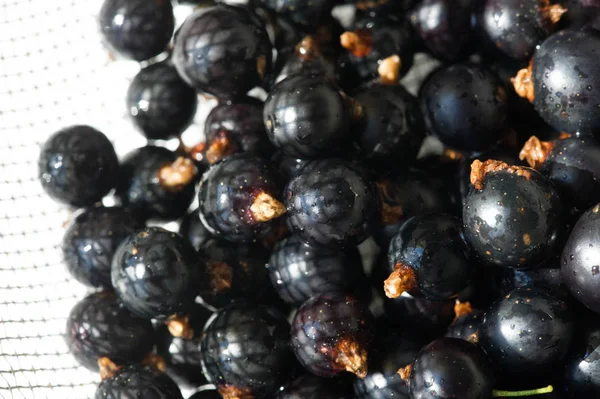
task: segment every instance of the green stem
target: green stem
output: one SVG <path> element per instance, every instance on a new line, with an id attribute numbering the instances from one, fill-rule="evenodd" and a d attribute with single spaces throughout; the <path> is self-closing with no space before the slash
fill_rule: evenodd
<path id="1" fill-rule="evenodd" d="M 548 387 L 529 390 L 517 391 L 513 391 L 493 390 L 492 397 L 518 397 L 538 395 L 549 393 L 553 392 L 553 385 L 546 386 Z"/>

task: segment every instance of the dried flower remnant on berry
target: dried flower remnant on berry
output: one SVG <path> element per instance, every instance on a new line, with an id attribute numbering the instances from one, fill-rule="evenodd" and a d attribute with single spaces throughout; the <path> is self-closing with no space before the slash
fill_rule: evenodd
<path id="1" fill-rule="evenodd" d="M 341 46 L 351 52 L 354 56 L 359 57 L 364 57 L 370 54 L 372 50 L 373 46 L 373 37 L 371 33 L 368 29 L 360 29 L 354 31 L 344 32 L 340 37 L 340 42 Z"/>
<path id="2" fill-rule="evenodd" d="M 258 222 L 266 222 L 277 218 L 285 214 L 286 210 L 285 205 L 264 191 L 261 191 L 256 197 L 250 208 L 253 218 Z"/>
<path id="3" fill-rule="evenodd" d="M 159 169 L 158 174 L 160 185 L 167 190 L 176 192 L 181 190 L 193 180 L 197 174 L 197 170 L 192 160 L 185 157 L 179 157 L 171 164 L 166 165 Z"/>
<path id="4" fill-rule="evenodd" d="M 519 155 L 519 160 L 526 160 L 530 166 L 535 169 L 539 169 L 546 160 L 552 150 L 554 146 L 554 142 L 547 142 L 539 140 L 536 136 L 532 136 L 525 144 L 522 149 Z"/>
<path id="5" fill-rule="evenodd" d="M 388 298 L 397 298 L 401 296 L 403 292 L 409 292 L 417 286 L 415 274 L 412 268 L 401 263 L 396 263 L 395 269 L 385 281 L 384 284 L 384 289 L 385 293 Z"/>
<path id="6" fill-rule="evenodd" d="M 529 101 L 533 103 L 535 97 L 534 94 L 534 85 L 532 77 L 533 58 L 530 62 L 528 67 L 518 71 L 516 76 L 511 79 L 515 91 L 520 97 L 525 98 Z"/>
<path id="7" fill-rule="evenodd" d="M 394 85 L 398 84 L 401 66 L 401 58 L 397 55 L 393 55 L 382 60 L 378 68 L 378 73 L 380 77 L 380 82 L 385 85 Z"/>
<path id="8" fill-rule="evenodd" d="M 367 376 L 367 351 L 361 345 L 351 338 L 347 337 L 343 337 L 339 342 L 336 348 L 336 352 L 335 363 L 346 371 L 354 374 L 363 380 Z"/>
<path id="9" fill-rule="evenodd" d="M 525 168 L 517 166 L 511 166 L 504 162 L 496 160 L 489 160 L 482 162 L 479 160 L 475 160 L 471 166 L 470 182 L 477 190 L 481 190 L 483 187 L 483 180 L 488 173 L 504 171 L 524 177 L 529 180 L 532 174 Z"/>
<path id="10" fill-rule="evenodd" d="M 176 314 L 169 317 L 165 322 L 169 331 L 172 336 L 179 338 L 188 339 L 192 339 L 194 336 L 194 330 L 190 325 L 190 321 L 189 316 L 180 314 Z"/>

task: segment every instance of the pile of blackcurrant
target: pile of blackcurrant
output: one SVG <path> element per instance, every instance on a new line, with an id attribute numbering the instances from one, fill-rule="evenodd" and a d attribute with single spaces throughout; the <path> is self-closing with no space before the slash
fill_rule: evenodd
<path id="1" fill-rule="evenodd" d="M 50 197 L 77 210 L 65 234 L 62 248 L 67 269 L 77 281 L 95 290 L 71 309 L 64 337 L 78 363 L 101 374 L 96 399 L 180 399 L 182 388 L 194 390 L 193 399 L 347 398 L 474 399 L 535 396 L 542 398 L 600 399 L 600 3 L 586 0 L 255 0 L 242 4 L 223 1 L 105 0 L 98 19 L 106 44 L 117 56 L 138 61 L 142 67 L 127 91 L 126 112 L 148 142 L 119 160 L 109 138 L 91 126 L 66 126 L 47 140 L 39 156 L 39 180 Z M 217 100 L 204 125 L 205 141 L 186 146 L 180 136 L 193 122 L 201 95 Z M 424 79 L 416 96 L 400 83 L 409 70 L 420 70 L 418 53 L 430 53 L 441 65 Z M 186 2 L 190 14 L 180 27 L 175 25 L 174 10 Z M 177 220 L 178 233 L 156 226 Z M 180 139 L 176 151 L 163 145 L 168 139 Z M 347 9 L 343 25 L 335 18 L 340 7 Z"/>

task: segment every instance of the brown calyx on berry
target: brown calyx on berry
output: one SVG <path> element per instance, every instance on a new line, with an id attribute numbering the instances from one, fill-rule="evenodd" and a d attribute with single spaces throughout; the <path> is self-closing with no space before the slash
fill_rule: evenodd
<path id="1" fill-rule="evenodd" d="M 213 164 L 221 160 L 227 156 L 233 154 L 237 149 L 235 145 L 230 138 L 228 131 L 221 131 L 213 138 L 212 138 L 206 151 L 205 157 L 209 164 Z"/>
<path id="2" fill-rule="evenodd" d="M 547 142 L 539 140 L 536 136 L 531 136 L 524 145 L 522 149 L 519 154 L 519 160 L 526 160 L 530 167 L 535 169 L 539 169 L 544 163 L 551 152 L 554 146 L 554 142 Z"/>
<path id="3" fill-rule="evenodd" d="M 562 17 L 568 10 L 560 4 L 550 4 L 550 0 L 542 0 L 541 5 L 538 9 L 542 17 L 542 19 L 549 29 L 558 23 Z"/>
<path id="4" fill-rule="evenodd" d="M 256 196 L 250 208 L 250 211 L 255 221 L 260 222 L 267 222 L 277 218 L 286 213 L 286 208 L 284 204 L 276 199 L 272 196 L 264 191 L 260 191 Z"/>
<path id="5" fill-rule="evenodd" d="M 401 65 L 401 58 L 397 55 L 393 55 L 382 60 L 378 67 L 378 73 L 380 78 L 380 82 L 385 85 L 397 85 L 399 80 Z"/>
<path id="6" fill-rule="evenodd" d="M 218 387 L 218 391 L 221 396 L 225 399 L 254 399 L 254 395 L 251 393 L 250 389 L 243 387 L 238 387 L 230 385 L 223 385 Z"/>
<path id="7" fill-rule="evenodd" d="M 410 267 L 400 262 L 395 264 L 395 269 L 384 282 L 384 289 L 385 293 L 388 298 L 397 298 L 401 296 L 403 292 L 412 292 L 417 286 L 416 277 L 413 269 Z"/>
<path id="8" fill-rule="evenodd" d="M 473 309 L 470 303 L 471 302 L 461 302 L 458 298 L 455 302 L 454 310 L 455 316 L 454 321 L 465 315 L 472 313 Z"/>
<path id="9" fill-rule="evenodd" d="M 190 320 L 189 316 L 181 314 L 176 314 L 169 317 L 165 322 L 166 325 L 171 335 L 174 337 L 180 338 L 188 340 L 194 338 L 194 331 L 190 324 Z"/>
<path id="10" fill-rule="evenodd" d="M 115 364 L 112 360 L 107 357 L 102 357 L 97 360 L 100 376 L 102 381 L 114 376 L 121 367 Z"/>
<path id="11" fill-rule="evenodd" d="M 397 373 L 403 381 L 408 382 L 410 375 L 412 371 L 412 364 L 408 364 L 408 365 L 398 370 Z"/>
<path id="12" fill-rule="evenodd" d="M 357 29 L 359 30 L 344 32 L 340 37 L 340 42 L 341 46 L 351 52 L 354 56 L 359 57 L 364 57 L 371 53 L 373 46 L 373 37 L 371 32 L 367 29 Z"/>
<path id="13" fill-rule="evenodd" d="M 301 41 L 295 48 L 295 53 L 296 57 L 306 61 L 313 60 L 322 54 L 320 48 L 318 41 L 311 35 L 306 35 Z"/>
<path id="14" fill-rule="evenodd" d="M 483 180 L 488 173 L 503 171 L 530 179 L 532 173 L 526 168 L 518 166 L 512 166 L 504 162 L 496 160 L 488 160 L 482 163 L 480 160 L 476 159 L 471 165 L 470 183 L 478 190 L 483 189 Z"/>
<path id="15" fill-rule="evenodd" d="M 347 371 L 354 374 L 362 379 L 366 377 L 367 373 L 367 357 L 368 357 L 366 349 L 364 348 L 353 339 L 349 337 L 344 337 L 339 340 L 335 350 L 335 356 L 334 360 L 335 364 Z"/>
<path id="16" fill-rule="evenodd" d="M 479 343 L 479 332 L 477 331 L 471 334 L 467 337 L 467 341 L 472 343 L 477 344 Z"/>
<path id="17" fill-rule="evenodd" d="M 400 205 L 396 205 L 389 203 L 394 201 L 391 200 L 390 192 L 393 188 L 391 182 L 387 180 L 381 181 L 376 183 L 376 184 L 381 201 L 382 205 L 382 221 L 384 225 L 391 225 L 396 223 L 400 221 L 404 215 L 403 209 Z"/>
<path id="18" fill-rule="evenodd" d="M 532 70 L 533 60 L 532 58 L 527 68 L 522 69 L 518 71 L 516 76 L 510 79 L 516 92 L 520 97 L 528 99 L 528 101 L 533 102 L 534 100 L 534 83 L 532 77 Z"/>
<path id="19" fill-rule="evenodd" d="M 166 372 L 166 363 L 163 357 L 157 354 L 151 352 L 143 359 L 141 363 L 145 365 L 153 367 L 160 371 L 164 373 Z"/>
<path id="20" fill-rule="evenodd" d="M 158 173 L 159 183 L 165 190 L 176 192 L 182 190 L 187 185 L 193 181 L 197 173 L 197 169 L 194 163 L 191 159 L 182 156 L 177 158 L 173 163 L 164 166 L 160 168 Z"/>
<path id="21" fill-rule="evenodd" d="M 232 285 L 233 275 L 233 268 L 228 264 L 224 262 L 209 260 L 207 263 L 207 269 L 210 275 L 210 283 L 213 291 L 217 293 L 225 291 L 230 289 Z"/>

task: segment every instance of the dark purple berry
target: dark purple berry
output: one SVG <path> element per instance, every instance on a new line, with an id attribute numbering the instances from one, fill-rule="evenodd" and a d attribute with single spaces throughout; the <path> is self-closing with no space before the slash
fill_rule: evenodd
<path id="1" fill-rule="evenodd" d="M 179 233 L 181 235 L 187 239 L 197 251 L 208 241 L 212 239 L 212 235 L 201 221 L 199 214 L 199 210 L 195 208 L 195 210 L 185 215 L 180 226 Z"/>
<path id="2" fill-rule="evenodd" d="M 116 372 L 116 374 L 101 382 L 96 391 L 95 395 L 95 399 L 126 399 L 133 398 L 156 399 L 184 399 L 176 383 L 164 373 L 152 367 L 135 364 L 131 364 L 123 367 Z"/>

